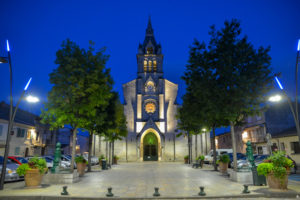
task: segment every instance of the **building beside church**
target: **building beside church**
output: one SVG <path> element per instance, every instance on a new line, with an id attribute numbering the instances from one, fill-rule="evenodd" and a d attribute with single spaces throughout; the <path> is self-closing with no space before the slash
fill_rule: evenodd
<path id="1" fill-rule="evenodd" d="M 137 61 L 137 78 L 127 83 L 123 84 L 124 104 L 124 111 L 127 122 L 128 136 L 121 141 L 116 141 L 114 145 L 114 154 L 119 156 L 121 161 L 182 161 L 184 156 L 188 154 L 187 137 L 175 137 L 179 132 L 177 129 L 177 123 L 176 114 L 178 106 L 176 102 L 178 85 L 164 78 L 163 67 L 163 61 L 164 57 L 161 46 L 155 39 L 153 30 L 150 18 L 149 20 L 144 41 L 144 42 L 138 46 Z M 204 155 L 210 148 L 210 144 L 209 133 L 193 137 L 194 153 L 194 157 L 203 150 Z M 108 148 L 108 143 L 104 139 L 97 136 L 94 139 L 94 153 L 98 155 L 102 154 L 107 155 Z M 204 144 L 206 144 L 205 151 L 203 145 L 200 147 L 200 141 Z"/>

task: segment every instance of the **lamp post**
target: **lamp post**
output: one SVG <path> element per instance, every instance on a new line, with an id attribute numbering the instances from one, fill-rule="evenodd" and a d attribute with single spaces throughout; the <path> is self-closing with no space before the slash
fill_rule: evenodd
<path id="1" fill-rule="evenodd" d="M 288 102 L 290 109 L 292 113 L 295 124 L 298 137 L 298 141 L 300 144 L 300 130 L 298 116 L 298 111 L 293 107 L 292 102 L 290 98 L 286 93 L 284 90 L 284 89 L 281 83 L 278 78 L 278 77 L 275 76 L 275 79 L 279 87 L 282 92 L 282 93 L 286 98 Z M 275 96 L 269 98 L 269 100 L 275 102 L 273 101 L 277 101 L 281 99 L 281 96 L 280 98 L 278 94 L 277 97 Z M 295 100 L 297 99 L 296 97 Z"/>
<path id="2" fill-rule="evenodd" d="M 10 49 L 8 39 L 6 42 L 7 46 L 7 50 L 8 56 L 6 57 L 0 57 L 0 63 L 9 63 L 10 79 L 10 107 L 8 125 L 8 129 L 6 139 L 5 150 L 4 155 L 3 164 L 1 172 L 0 185 L 0 190 L 3 190 L 4 186 L 5 175 L 6 173 L 7 159 L 9 150 L 9 146 L 11 131 L 12 129 L 15 116 L 20 103 L 32 79 L 33 78 L 30 78 L 25 87 L 18 101 L 14 110 L 13 111 L 13 106 L 12 87 L 12 67 L 11 62 Z"/>

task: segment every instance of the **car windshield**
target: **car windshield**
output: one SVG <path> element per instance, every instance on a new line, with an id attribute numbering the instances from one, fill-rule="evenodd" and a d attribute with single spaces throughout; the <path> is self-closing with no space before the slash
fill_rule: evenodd
<path id="1" fill-rule="evenodd" d="M 25 158 L 21 157 L 16 157 L 16 159 L 22 163 L 28 163 L 28 162 Z"/>

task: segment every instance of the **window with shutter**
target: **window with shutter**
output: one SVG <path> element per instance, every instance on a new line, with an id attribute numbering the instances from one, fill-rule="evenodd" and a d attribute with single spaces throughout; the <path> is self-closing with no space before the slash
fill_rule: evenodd
<path id="1" fill-rule="evenodd" d="M 17 128 L 17 137 L 21 137 L 21 129 L 19 128 Z"/>

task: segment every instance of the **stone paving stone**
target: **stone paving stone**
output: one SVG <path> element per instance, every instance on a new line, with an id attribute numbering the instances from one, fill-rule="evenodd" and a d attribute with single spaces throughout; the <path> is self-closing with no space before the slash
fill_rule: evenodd
<path id="1" fill-rule="evenodd" d="M 141 162 L 139 163 L 122 163 L 113 167 L 113 169 L 101 171 L 99 166 L 93 167 L 93 172 L 84 174 L 86 175 L 80 178 L 80 182 L 71 184 L 68 184 L 68 191 L 72 197 L 105 197 L 108 187 L 113 187 L 112 192 L 118 197 L 153 197 L 154 187 L 159 187 L 159 191 L 162 197 L 196 197 L 200 190 L 198 186 L 204 186 L 207 196 L 223 196 L 242 195 L 243 185 L 232 181 L 218 172 L 213 171 L 210 167 L 206 166 L 202 169 L 194 169 L 190 166 L 179 163 L 153 162 Z M 31 196 L 29 195 L 60 196 L 63 185 L 55 185 L 47 186 L 37 189 L 24 189 L 24 182 L 18 182 L 5 184 L 5 190 L 0 191 L 0 196 L 8 195 Z M 262 194 L 267 187 L 263 186 L 250 186 L 251 194 Z M 300 185 L 289 185 L 289 188 L 300 192 Z"/>

